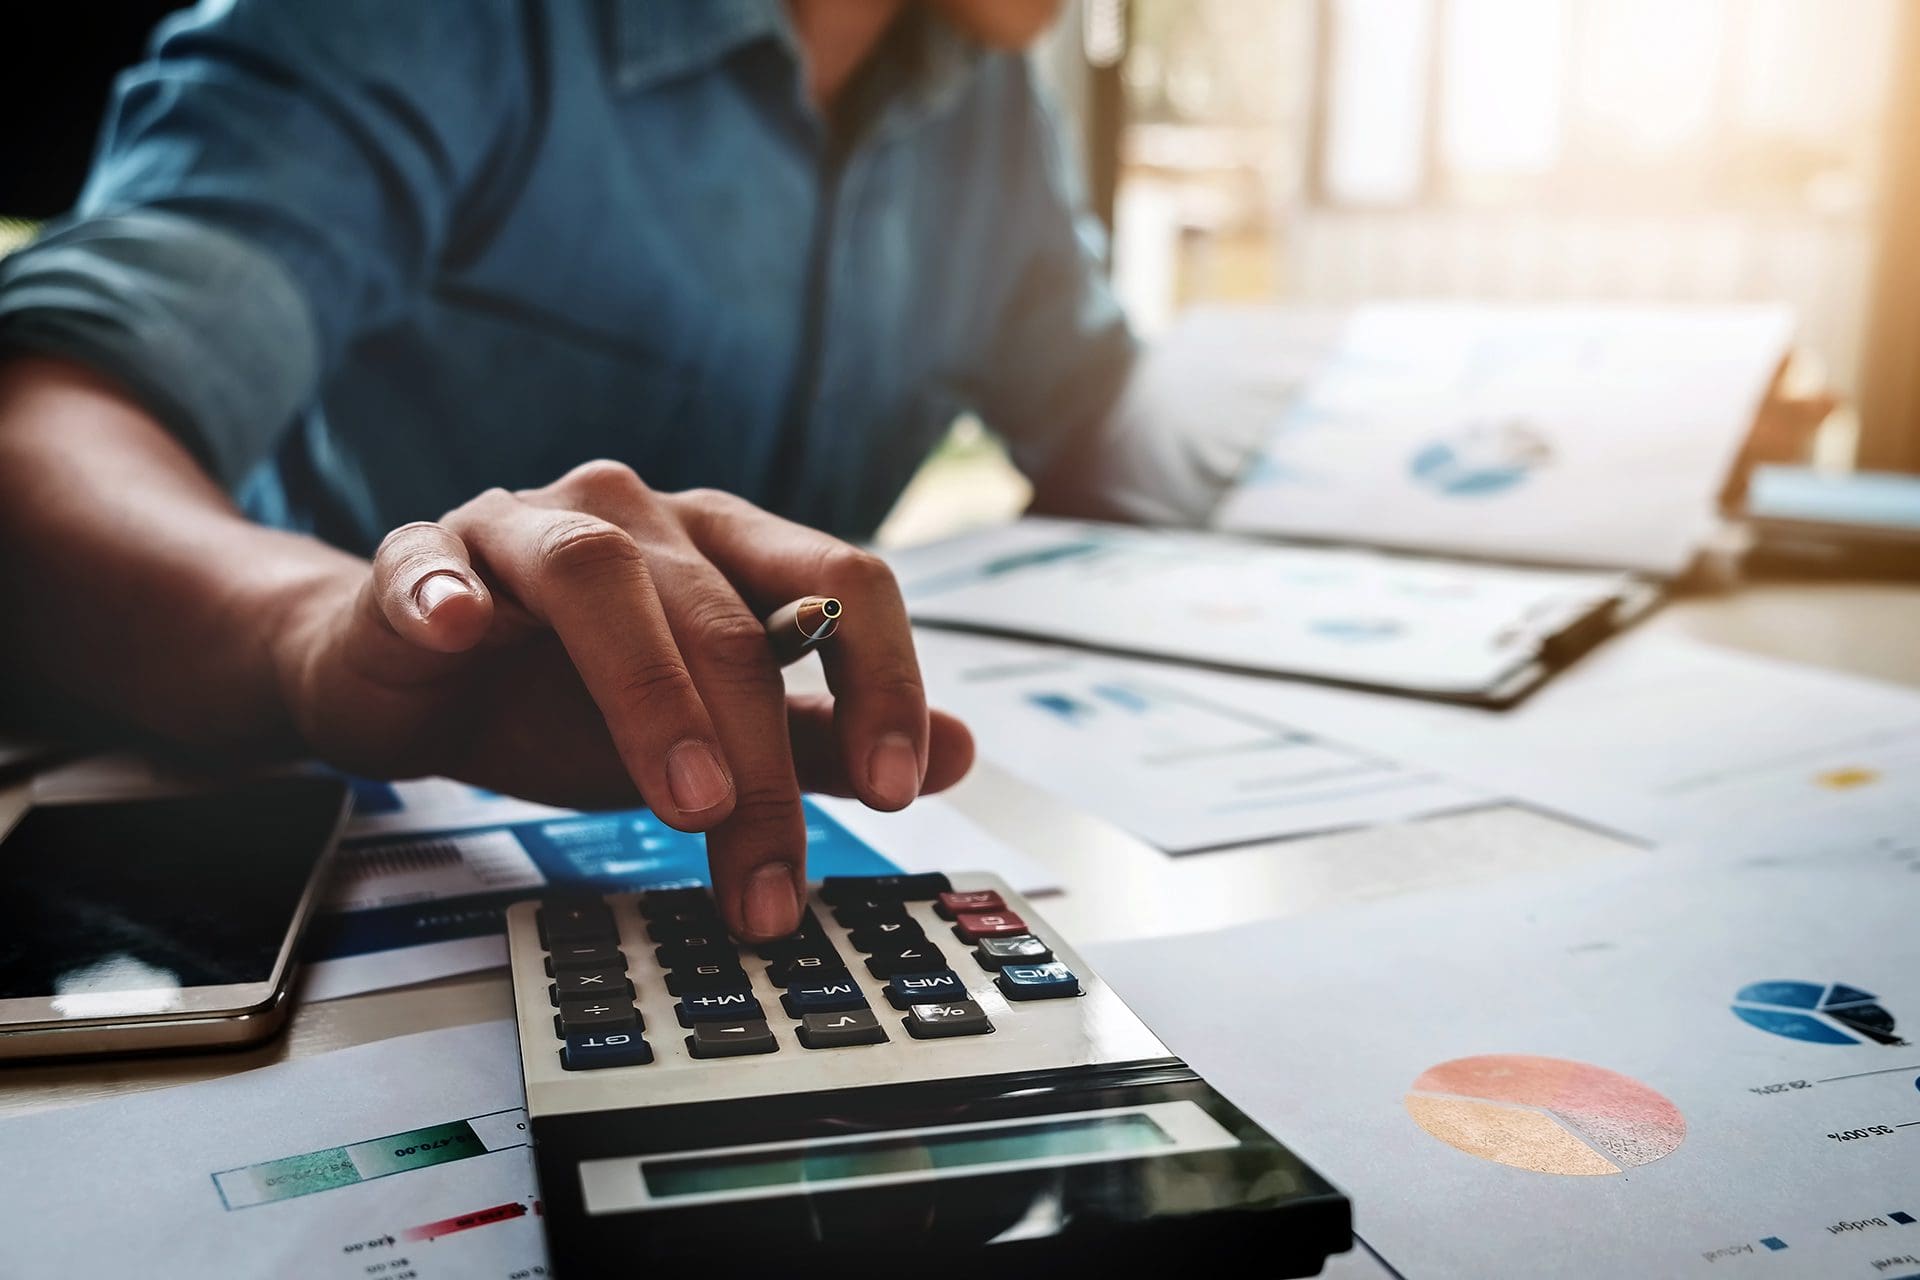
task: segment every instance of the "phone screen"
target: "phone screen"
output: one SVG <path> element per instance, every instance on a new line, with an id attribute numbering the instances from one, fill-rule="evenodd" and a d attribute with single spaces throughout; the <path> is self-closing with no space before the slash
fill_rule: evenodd
<path id="1" fill-rule="evenodd" d="M 35 806 L 0 843 L 0 999 L 265 982 L 269 979 L 317 860 L 326 848 L 340 814 L 344 784 L 330 777 L 271 778 L 195 795 Z"/>

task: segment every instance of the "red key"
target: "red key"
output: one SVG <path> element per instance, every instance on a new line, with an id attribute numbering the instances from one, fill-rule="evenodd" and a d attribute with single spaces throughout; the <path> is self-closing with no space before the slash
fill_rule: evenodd
<path id="1" fill-rule="evenodd" d="M 985 937 L 1000 937 L 1028 933 L 1028 927 L 1020 917 L 1012 912 L 1003 911 L 995 913 L 961 913 L 956 916 L 955 930 L 964 940 L 970 943 Z"/>
<path id="2" fill-rule="evenodd" d="M 936 910 L 941 917 L 951 920 L 961 913 L 999 912 L 1006 910 L 1006 903 L 996 891 L 987 890 L 967 892 L 944 892 L 939 894 Z"/>

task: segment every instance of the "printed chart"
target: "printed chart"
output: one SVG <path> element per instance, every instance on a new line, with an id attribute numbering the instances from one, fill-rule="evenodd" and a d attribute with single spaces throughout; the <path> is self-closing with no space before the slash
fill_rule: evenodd
<path id="1" fill-rule="evenodd" d="M 1426 1070 L 1415 1082 L 1404 1104 L 1421 1128 L 1460 1151 L 1499 1163 L 1543 1173 L 1566 1175 L 1612 1175 L 1662 1158 L 1679 1148 L 1687 1128 L 1676 1106 L 1651 1088 L 1619 1073 L 1580 1062 L 1524 1055 L 1499 1054 L 1456 1059 Z"/>
<path id="2" fill-rule="evenodd" d="M 1732 1010 L 1745 1023 L 1772 1034 L 1816 1044 L 1853 1045 L 1864 1041 L 1894 1047 L 1904 1046 L 1907 1042 L 1895 1033 L 1895 1019 L 1870 992 L 1844 984 L 1826 984 L 1797 981 L 1772 981 L 1751 984 L 1738 991 Z"/>
<path id="3" fill-rule="evenodd" d="M 984 754 L 1003 767 L 1121 825 L 1168 852 L 1183 853 L 1413 817 L 1485 803 L 1484 795 L 1430 771 L 1417 770 L 1309 733 L 1187 688 L 1180 673 L 1146 664 L 982 638 L 934 633 L 919 638 L 921 663 L 936 701 L 969 721 Z"/>

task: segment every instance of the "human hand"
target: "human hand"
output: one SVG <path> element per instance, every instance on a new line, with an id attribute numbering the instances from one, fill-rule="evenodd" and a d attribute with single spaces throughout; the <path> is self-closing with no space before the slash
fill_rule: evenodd
<path id="1" fill-rule="evenodd" d="M 717 491 L 653 492 L 625 465 L 596 461 L 541 489 L 486 492 L 436 522 L 406 525 L 387 536 L 370 564 L 303 598 L 273 630 L 273 657 L 294 723 L 311 749 L 335 765 L 373 777 L 448 775 L 512 794 L 581 808 L 632 802 L 636 793 L 669 826 L 706 833 L 716 899 L 731 930 L 747 941 L 782 936 L 796 927 L 805 882 L 802 789 L 855 796 L 874 809 L 894 810 L 957 781 L 972 763 L 972 739 L 957 719 L 927 707 L 903 603 L 890 571 L 875 556 Z M 817 593 L 841 598 L 849 621 L 821 651 L 831 696 L 788 697 L 760 618 L 789 599 Z"/>

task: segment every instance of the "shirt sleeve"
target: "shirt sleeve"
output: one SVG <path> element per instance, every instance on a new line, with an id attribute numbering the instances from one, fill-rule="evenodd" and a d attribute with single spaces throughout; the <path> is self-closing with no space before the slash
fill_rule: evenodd
<path id="1" fill-rule="evenodd" d="M 51 233 L 0 263 L 0 347 L 63 355 L 113 376 L 187 442 L 213 474 L 231 487 L 263 458 L 358 336 L 404 315 L 436 264 L 481 230 L 521 165 L 530 107 L 527 25 L 539 9 L 507 0 L 455 4 L 352 0 L 238 0 L 204 5 L 159 27 L 148 59 L 119 77 L 88 182 L 76 210 Z"/>
<path id="2" fill-rule="evenodd" d="M 1105 277 L 1105 230 L 1087 207 L 1076 158 L 1069 152 L 1061 122 L 1023 64 L 1011 83 L 1018 147 L 992 198 L 1001 203 L 1003 225 L 1010 233 L 1002 259 L 1009 269 L 987 330 L 991 334 L 978 383 L 977 407 L 986 424 L 1005 440 L 1015 464 L 1032 479 L 1043 478 L 1080 438 L 1096 430 L 1119 395 L 1136 355 L 1136 342 Z"/>

